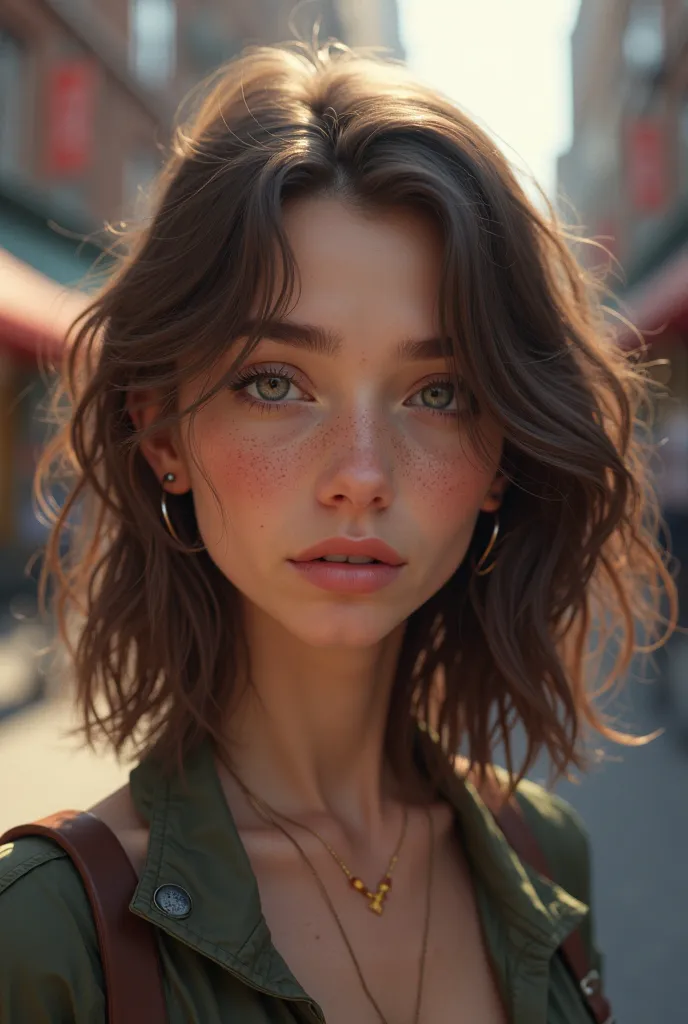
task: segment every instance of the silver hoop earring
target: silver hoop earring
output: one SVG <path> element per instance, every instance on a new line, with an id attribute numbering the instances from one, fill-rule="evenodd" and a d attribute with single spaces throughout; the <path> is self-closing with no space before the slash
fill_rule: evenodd
<path id="1" fill-rule="evenodd" d="M 160 501 L 161 512 L 167 531 L 174 540 L 183 547 L 184 552 L 189 554 L 193 553 L 197 553 L 205 550 L 205 546 L 202 545 L 189 548 L 185 546 L 174 527 L 171 521 L 167 506 L 167 493 L 164 487 L 164 483 L 173 483 L 176 479 L 175 474 L 169 472 L 164 475 L 162 483 L 161 502 Z"/>
<path id="2" fill-rule="evenodd" d="M 484 564 L 495 544 L 498 536 L 500 527 L 498 513 L 495 513 L 495 522 L 491 538 L 479 561 L 474 566 L 474 571 L 476 575 L 485 576 L 489 574 L 494 568 L 497 563 L 496 559 L 485 569 L 481 568 Z"/>

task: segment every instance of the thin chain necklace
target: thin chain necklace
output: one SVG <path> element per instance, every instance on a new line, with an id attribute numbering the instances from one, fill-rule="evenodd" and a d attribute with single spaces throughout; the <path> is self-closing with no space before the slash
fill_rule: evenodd
<path id="1" fill-rule="evenodd" d="M 369 909 L 378 915 L 383 915 L 384 905 L 392 886 L 392 875 L 398 859 L 400 850 L 406 835 L 408 819 L 408 807 L 404 806 L 403 822 L 401 834 L 396 847 L 391 857 L 386 871 L 379 883 L 376 892 L 371 892 L 359 877 L 355 876 L 324 837 L 311 827 L 296 821 L 270 807 L 264 800 L 252 793 L 232 770 L 228 769 L 248 799 L 257 811 L 263 815 L 277 815 L 283 820 L 294 826 L 305 829 L 315 836 L 325 847 L 346 876 L 352 888 L 367 899 Z"/>
<path id="2" fill-rule="evenodd" d="M 225 766 L 261 817 L 267 820 L 281 831 L 297 850 L 313 875 L 324 899 L 333 915 L 343 940 L 347 948 L 359 978 L 363 991 L 380 1018 L 381 1024 L 388 1024 L 387 1020 L 367 985 L 362 970 L 326 887 L 304 850 L 289 832 L 276 820 L 278 815 L 291 824 L 304 829 L 319 839 L 333 855 L 342 868 L 343 864 L 329 845 L 315 830 L 276 811 L 249 790 L 231 768 Z M 419 971 L 419 978 L 414 1011 L 413 1024 L 418 1024 L 424 983 L 428 943 L 434 858 L 434 829 L 430 810 L 426 805 L 425 810 L 428 825 L 429 841 L 429 858 L 426 885 L 426 906 Z M 401 839 L 393 856 L 396 858 L 405 834 L 409 810 L 405 807 L 404 825 Z"/>

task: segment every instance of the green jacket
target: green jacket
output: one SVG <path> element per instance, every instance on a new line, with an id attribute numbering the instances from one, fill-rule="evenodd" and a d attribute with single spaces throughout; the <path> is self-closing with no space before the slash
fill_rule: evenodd
<path id="1" fill-rule="evenodd" d="M 186 787 L 180 778 L 164 779 L 152 759 L 146 759 L 131 772 L 132 795 L 138 811 L 151 824 L 147 861 L 131 903 L 131 910 L 157 926 L 170 1024 L 274 1024 L 323 1022 L 323 1013 L 298 982 L 273 944 L 261 911 L 256 879 L 221 789 L 210 744 L 204 744 L 186 762 Z M 443 793 L 455 809 L 466 848 L 487 945 L 513 1024 L 591 1024 L 576 986 L 555 951 L 565 936 L 581 923 L 592 966 L 600 970 L 600 957 L 593 945 L 588 905 L 590 885 L 588 843 L 579 819 L 564 801 L 531 782 L 522 782 L 517 797 L 547 856 L 559 884 L 552 883 L 522 863 L 511 850 L 473 786 L 455 774 Z M 80 879 L 67 856 L 48 839 L 26 837 L 0 848 L 0 1024 L 103 1024 L 105 1017 L 103 979 L 94 923 Z M 181 886 L 192 897 L 191 912 L 183 918 L 166 915 L 153 902 L 157 888 L 170 884 Z"/>

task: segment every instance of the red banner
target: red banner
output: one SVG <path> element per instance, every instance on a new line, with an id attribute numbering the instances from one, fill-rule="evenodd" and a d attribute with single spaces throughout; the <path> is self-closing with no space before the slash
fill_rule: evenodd
<path id="1" fill-rule="evenodd" d="M 627 131 L 627 168 L 629 193 L 632 205 L 637 212 L 649 214 L 657 212 L 664 208 L 667 201 L 667 159 L 664 124 L 657 118 L 639 118 L 629 123 Z"/>
<path id="2" fill-rule="evenodd" d="M 91 61 L 80 58 L 61 61 L 48 72 L 46 153 L 47 173 L 52 177 L 74 177 L 80 175 L 88 166 L 92 158 L 97 74 L 95 64 Z"/>

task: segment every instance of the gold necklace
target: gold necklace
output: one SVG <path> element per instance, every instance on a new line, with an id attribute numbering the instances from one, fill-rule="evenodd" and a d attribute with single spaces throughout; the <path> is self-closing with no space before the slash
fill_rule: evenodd
<path id="1" fill-rule="evenodd" d="M 303 828 L 315 836 L 326 848 L 346 876 L 352 888 L 363 895 L 368 901 L 369 909 L 378 915 L 382 915 L 384 908 L 384 903 L 387 898 L 392 886 L 392 877 L 407 830 L 408 816 L 408 809 L 405 804 L 402 830 L 399 840 L 384 874 L 375 892 L 370 891 L 359 877 L 355 876 L 327 841 L 312 827 L 296 821 L 270 807 L 264 800 L 252 793 L 239 777 L 228 767 L 228 770 L 258 813 L 278 816 L 293 826 Z"/>
<path id="2" fill-rule="evenodd" d="M 324 899 L 333 915 L 343 940 L 347 948 L 359 978 L 363 991 L 380 1018 L 381 1024 L 389 1024 L 367 985 L 361 967 L 328 892 L 315 868 L 300 845 L 294 838 L 276 819 L 278 812 L 274 812 L 265 802 L 254 796 L 228 766 L 225 765 L 250 800 L 259 814 L 280 830 L 296 849 L 312 873 Z M 431 813 L 426 805 L 425 810 L 428 824 L 429 840 L 429 857 L 426 886 L 426 907 L 419 970 L 419 978 L 413 1020 L 413 1024 L 418 1024 L 424 983 L 428 943 L 434 858 L 434 831 Z M 311 832 L 327 846 L 324 840 L 313 830 L 280 814 L 284 819 Z"/>

